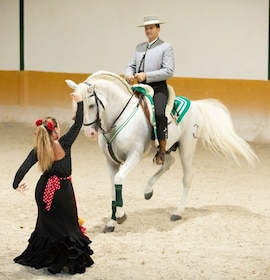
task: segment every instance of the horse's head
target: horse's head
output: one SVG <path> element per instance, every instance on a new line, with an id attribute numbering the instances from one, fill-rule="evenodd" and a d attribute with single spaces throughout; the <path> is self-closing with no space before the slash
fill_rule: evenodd
<path id="1" fill-rule="evenodd" d="M 104 107 L 103 103 L 97 95 L 95 91 L 95 86 L 88 83 L 86 81 L 79 84 L 77 84 L 74 82 L 70 80 L 65 80 L 68 85 L 68 86 L 74 89 L 76 93 L 77 93 L 81 94 L 84 104 L 84 124 L 83 122 L 84 127 L 85 135 L 93 140 L 96 140 L 98 135 L 102 129 L 100 116 Z M 73 107 L 74 109 L 74 104 Z"/>

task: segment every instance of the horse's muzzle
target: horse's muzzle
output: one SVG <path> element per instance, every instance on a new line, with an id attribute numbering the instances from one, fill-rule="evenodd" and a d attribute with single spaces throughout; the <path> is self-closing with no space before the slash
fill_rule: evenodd
<path id="1" fill-rule="evenodd" d="M 96 140 L 99 134 L 99 130 L 94 129 L 96 128 L 90 127 L 84 127 L 84 130 L 86 137 L 90 138 L 92 140 Z"/>

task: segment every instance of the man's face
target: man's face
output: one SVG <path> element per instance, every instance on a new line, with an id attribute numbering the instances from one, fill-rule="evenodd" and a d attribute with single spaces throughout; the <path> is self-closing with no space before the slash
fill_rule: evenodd
<path id="1" fill-rule="evenodd" d="M 160 30 L 161 29 L 155 26 L 157 25 L 153 24 L 151 25 L 149 25 L 145 26 L 145 31 L 146 37 L 147 37 L 149 42 L 150 42 L 156 39 L 158 36 Z"/>

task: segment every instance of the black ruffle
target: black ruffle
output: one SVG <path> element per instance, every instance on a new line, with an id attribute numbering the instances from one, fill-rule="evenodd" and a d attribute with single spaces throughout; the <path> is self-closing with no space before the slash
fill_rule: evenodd
<path id="1" fill-rule="evenodd" d="M 33 267 L 37 269 L 48 267 L 48 270 L 53 273 L 57 273 L 61 271 L 64 267 L 67 268 L 69 273 L 73 274 L 80 273 L 84 273 L 86 267 L 90 267 L 94 262 L 90 256 L 94 253 L 89 246 L 88 246 L 91 242 L 87 236 L 80 232 L 75 232 L 71 233 L 60 240 L 52 240 L 47 236 L 42 236 L 35 230 L 32 234 L 29 240 L 29 244 L 25 251 L 19 256 L 14 259 L 15 262 L 23 265 Z M 50 271 L 50 269 L 54 271 Z"/>

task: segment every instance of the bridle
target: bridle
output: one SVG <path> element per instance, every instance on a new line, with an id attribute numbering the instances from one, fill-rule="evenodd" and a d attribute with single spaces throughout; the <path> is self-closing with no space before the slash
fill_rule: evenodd
<path id="1" fill-rule="evenodd" d="M 103 131 L 105 130 L 102 128 L 99 109 L 99 104 L 101 105 L 104 110 L 105 108 L 103 103 L 97 95 L 94 89 L 93 94 L 89 95 L 88 98 L 93 97 L 94 95 L 95 99 L 96 107 L 97 107 L 96 118 L 93 122 L 87 123 L 83 123 L 84 126 L 90 126 L 94 124 L 96 124 L 98 127 L 99 128 Z M 86 82 L 84 82 L 86 85 L 90 87 L 92 85 Z"/>
<path id="2" fill-rule="evenodd" d="M 89 95 L 88 98 L 93 97 L 95 97 L 95 101 L 97 109 L 96 115 L 96 119 L 92 122 L 88 123 L 83 123 L 84 126 L 90 126 L 94 124 L 100 129 L 101 129 L 102 133 L 105 134 L 109 133 L 114 128 L 115 124 L 120 117 L 123 113 L 134 95 L 134 93 L 133 93 L 124 107 L 111 126 L 111 128 L 107 131 L 105 131 L 102 127 L 102 125 L 100 116 L 99 103 L 102 107 L 104 111 L 105 107 L 103 103 L 99 97 L 97 95 L 95 90 L 93 90 L 93 94 Z M 91 87 L 92 85 L 87 82 L 84 82 L 87 86 Z M 137 107 L 139 104 L 138 102 L 138 104 Z"/>
<path id="3" fill-rule="evenodd" d="M 97 95 L 95 90 L 94 89 L 92 94 L 88 96 L 88 98 L 93 97 L 95 97 L 95 101 L 97 109 L 96 118 L 93 122 L 89 123 L 83 123 L 84 126 L 89 126 L 95 124 L 102 132 L 102 134 L 107 144 L 108 150 L 111 157 L 117 164 L 122 164 L 123 162 L 118 159 L 115 154 L 113 150 L 112 143 L 118 134 L 125 126 L 134 115 L 137 110 L 139 106 L 140 102 L 139 100 L 129 117 L 118 127 L 111 137 L 106 136 L 106 134 L 110 133 L 115 126 L 116 123 L 127 107 L 131 100 L 134 95 L 134 93 L 133 93 L 124 107 L 120 113 L 113 122 L 110 129 L 106 131 L 102 128 L 101 118 L 100 117 L 99 104 L 101 105 L 104 110 L 105 110 L 105 106 Z M 86 85 L 91 86 L 91 84 L 84 82 Z"/>

